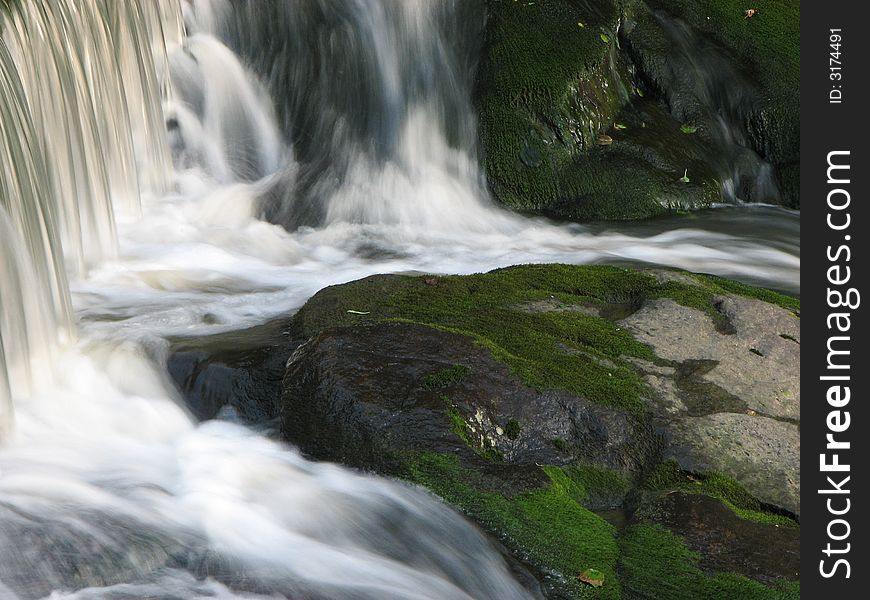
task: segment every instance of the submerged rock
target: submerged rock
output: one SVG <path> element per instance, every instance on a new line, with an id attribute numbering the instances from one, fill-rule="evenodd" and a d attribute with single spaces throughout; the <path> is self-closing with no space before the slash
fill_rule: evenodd
<path id="1" fill-rule="evenodd" d="M 202 421 L 214 419 L 234 420 L 261 425 L 275 421 L 280 410 L 278 403 L 286 362 L 295 347 L 303 341 L 291 337 L 287 319 L 280 319 L 257 327 L 213 335 L 173 340 L 167 362 L 167 370 L 192 415 Z"/>
<path id="2" fill-rule="evenodd" d="M 744 545 L 767 526 L 797 528 L 799 382 L 797 378 L 798 304 L 794 299 L 717 278 L 667 271 L 654 272 L 595 266 L 534 265 L 497 270 L 484 275 L 445 277 L 377 276 L 320 291 L 297 313 L 290 326 L 296 337 L 309 339 L 288 360 L 281 402 L 282 435 L 313 456 L 403 478 L 429 488 L 496 537 L 537 576 L 548 598 L 617 598 L 623 576 L 635 592 L 646 589 L 643 553 L 668 551 L 661 560 L 692 556 L 691 571 L 680 574 L 680 585 L 700 597 L 715 588 L 718 598 L 742 598 L 749 587 L 761 598 L 783 598 L 778 581 L 793 578 L 787 562 L 753 571 L 740 560 Z M 703 532 L 689 519 L 676 524 L 649 508 L 673 491 L 705 497 L 684 499 L 700 520 L 710 513 L 710 531 Z M 795 553 L 794 534 L 770 535 L 771 552 Z M 576 577 L 590 568 L 604 575 L 604 585 L 593 592 Z M 716 539 L 716 548 L 697 559 L 695 549 L 706 539 Z"/>

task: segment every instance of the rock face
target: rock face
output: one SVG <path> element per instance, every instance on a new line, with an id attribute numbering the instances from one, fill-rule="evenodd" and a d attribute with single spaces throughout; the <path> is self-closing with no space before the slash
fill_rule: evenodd
<path id="1" fill-rule="evenodd" d="M 313 456 L 407 479 L 438 493 L 497 538 L 536 575 L 549 598 L 618 598 L 620 587 L 631 597 L 666 598 L 669 584 L 695 598 L 796 597 L 796 571 L 799 501 L 799 305 L 792 299 L 719 279 L 674 272 L 645 272 L 607 267 L 575 267 L 533 265 L 462 277 L 378 276 L 321 291 L 292 319 L 292 337 L 308 338 L 288 359 L 281 400 L 281 429 L 284 437 Z M 601 571 L 610 585 L 593 592 L 575 578 L 589 567 Z M 684 566 L 663 589 L 650 570 L 675 561 Z M 776 559 L 752 558 L 761 539 Z"/>
<path id="2" fill-rule="evenodd" d="M 670 452 L 685 469 L 693 471 L 720 471 L 730 475 L 761 500 L 796 513 L 800 513 L 799 430 L 800 408 L 800 322 L 792 312 L 758 300 L 729 296 L 716 299 L 718 308 L 727 320 L 726 332 L 718 331 L 711 318 L 699 310 L 682 306 L 671 300 L 655 300 L 620 322 L 639 340 L 650 345 L 658 356 L 676 363 L 675 368 L 650 367 L 647 374 L 661 402 L 657 420 L 668 433 Z"/>
<path id="3" fill-rule="evenodd" d="M 535 465 L 569 465 L 577 460 L 570 449 L 582 449 L 584 462 L 634 479 L 657 460 L 661 447 L 649 424 L 623 410 L 604 407 L 559 390 L 536 391 L 523 384 L 485 348 L 463 336 L 415 324 L 383 323 L 371 326 L 327 330 L 300 347 L 288 362 L 283 394 L 283 430 L 286 436 L 319 458 L 338 461 L 359 467 L 395 471 L 408 451 L 447 452 L 460 456 L 466 463 L 484 467 L 508 465 L 531 467 L 540 474 L 536 486 L 547 480 Z M 522 470 L 517 490 L 527 486 L 527 474 Z M 501 469 L 506 484 L 511 484 L 509 471 Z"/>
<path id="4" fill-rule="evenodd" d="M 779 189 L 779 201 L 788 207 L 799 208 L 799 97 L 797 93 L 800 79 L 800 4 L 791 0 L 771 0 L 766 3 L 763 11 L 748 19 L 744 17 L 745 5 L 739 0 L 648 0 L 648 8 L 681 21 L 725 50 L 729 60 L 736 65 L 753 89 L 750 101 L 740 106 L 736 116 L 742 123 L 746 137 L 743 144 L 770 163 Z"/>
<path id="5" fill-rule="evenodd" d="M 678 491 L 659 495 L 647 502 L 635 515 L 635 522 L 660 524 L 684 539 L 687 547 L 700 555 L 699 567 L 708 573 L 725 572 L 738 573 L 770 585 L 782 578 L 798 578 L 800 568 L 799 529 L 749 521 L 739 517 L 720 502 L 709 496 Z M 778 548 L 777 552 L 770 552 L 771 547 Z"/>
<path id="6" fill-rule="evenodd" d="M 752 598 L 758 593 L 757 583 L 770 584 L 776 591 L 771 597 L 799 597 L 798 589 L 782 583 L 799 577 L 799 532 L 797 528 L 755 522 L 741 518 L 720 502 L 707 495 L 678 491 L 661 493 L 647 499 L 621 536 L 622 598 L 658 598 L 670 600 L 692 600 L 698 598 Z M 744 578 L 742 584 L 735 582 L 735 576 Z"/>
<path id="7" fill-rule="evenodd" d="M 518 2 L 491 0 L 477 90 L 481 137 L 488 180 L 495 196 L 510 207 L 576 220 L 641 218 L 665 212 L 703 207 L 725 198 L 779 203 L 798 208 L 798 173 L 799 145 L 797 84 L 799 80 L 798 7 L 788 0 L 777 0 L 761 18 L 745 19 L 740 2 L 664 0 Z"/>

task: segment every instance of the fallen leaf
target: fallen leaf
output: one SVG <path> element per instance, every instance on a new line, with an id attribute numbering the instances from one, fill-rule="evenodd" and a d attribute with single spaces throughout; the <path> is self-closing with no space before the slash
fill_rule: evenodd
<path id="1" fill-rule="evenodd" d="M 604 574 L 600 571 L 593 568 L 584 570 L 577 579 L 594 587 L 602 587 L 604 584 Z"/>
<path id="2" fill-rule="evenodd" d="M 613 139 L 609 136 L 605 134 L 598 134 L 597 141 L 598 145 L 604 146 L 609 145 L 613 143 Z"/>
<path id="3" fill-rule="evenodd" d="M 624 130 L 627 128 L 626 125 L 625 125 L 621 123 L 616 123 L 615 122 L 614 127 L 616 130 Z"/>
<path id="4" fill-rule="evenodd" d="M 752 8 L 744 10 L 744 18 L 746 19 L 750 18 L 754 16 L 759 12 L 758 9 Z"/>

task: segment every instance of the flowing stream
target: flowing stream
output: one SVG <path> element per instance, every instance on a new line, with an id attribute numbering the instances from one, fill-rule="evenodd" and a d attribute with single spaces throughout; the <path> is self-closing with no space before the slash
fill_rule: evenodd
<path id="1" fill-rule="evenodd" d="M 304 459 L 299 453 L 237 424 L 219 420 L 198 423 L 189 415 L 165 372 L 168 338 L 242 329 L 291 312 L 322 287 L 382 272 L 469 273 L 525 262 L 641 262 L 721 274 L 797 293 L 799 287 L 798 215 L 772 206 L 726 206 L 695 215 L 627 225 L 580 226 L 518 216 L 493 205 L 478 160 L 471 86 L 485 17 L 477 3 L 386 0 L 309 0 L 302 2 L 203 0 L 23 0 L 0 5 L 0 598 L 355 598 L 502 599 L 536 597 L 515 580 L 498 550 L 462 517 L 420 489 Z"/>

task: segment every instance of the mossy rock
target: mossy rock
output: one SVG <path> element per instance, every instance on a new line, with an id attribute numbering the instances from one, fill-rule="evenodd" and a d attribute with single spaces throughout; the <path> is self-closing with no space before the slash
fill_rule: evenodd
<path id="1" fill-rule="evenodd" d="M 712 574 L 704 572 L 699 564 L 700 554 L 688 548 L 684 540 L 661 525 L 645 523 L 630 525 L 621 535 L 619 541 L 620 551 L 619 570 L 625 597 L 664 600 L 696 600 L 702 598 L 721 600 L 798 600 L 800 596 L 800 586 L 797 580 L 782 580 L 769 586 L 744 576 L 729 572 Z"/>
<path id="2" fill-rule="evenodd" d="M 300 309 L 293 321 L 298 337 L 309 338 L 328 328 L 393 321 L 417 324 L 467 336 L 488 350 L 527 385 L 538 391 L 553 389 L 580 395 L 599 405 L 623 408 L 639 416 L 645 411 L 642 397 L 645 387 L 630 359 L 657 360 L 654 352 L 608 318 L 617 309 L 622 319 L 651 299 L 669 299 L 683 306 L 700 310 L 724 327 L 720 296 L 729 293 L 756 299 L 793 311 L 799 311 L 799 300 L 779 293 L 712 276 L 637 270 L 609 266 L 527 265 L 494 270 L 485 274 L 444 277 L 385 275 L 322 289 Z"/>
<path id="3" fill-rule="evenodd" d="M 800 0 L 770 0 L 757 7 L 760 11 L 750 19 L 745 17 L 746 4 L 737 0 L 646 0 L 647 7 L 683 21 L 725 50 L 729 58 L 755 89 L 754 99 L 743 110 L 742 117 L 750 146 L 774 166 L 783 204 L 799 209 L 799 191 L 795 181 L 796 173 L 794 167 L 799 161 L 800 132 L 799 127 L 800 35 Z M 647 64 L 639 67 L 655 78 L 657 73 Z M 646 29 L 654 29 L 647 20 Z M 635 3 L 635 14 L 641 12 Z"/>
<path id="4" fill-rule="evenodd" d="M 485 168 L 494 197 L 517 210 L 582 221 L 648 218 L 671 211 L 703 208 L 731 194 L 744 199 L 798 206 L 797 164 L 798 158 L 796 1 L 776 3 L 752 19 L 743 19 L 743 8 L 733 14 L 734 3 L 635 0 L 596 2 L 553 0 L 545 2 L 488 1 L 489 18 L 476 91 Z M 652 11 L 684 20 L 709 50 L 710 59 L 727 67 L 732 87 L 714 98 L 697 91 L 706 75 L 676 61 L 676 45 Z M 733 115 L 738 141 L 719 133 L 722 110 Z M 772 164 L 776 185 L 769 185 L 760 156 Z M 739 99 L 718 97 L 732 95 L 739 79 Z M 777 60 L 785 60 L 782 74 Z"/>
<path id="5" fill-rule="evenodd" d="M 429 489 L 457 507 L 486 530 L 492 532 L 536 572 L 541 579 L 548 598 L 589 598 L 617 600 L 621 597 L 619 579 L 616 571 L 619 550 L 616 538 L 616 528 L 601 517 L 583 506 L 577 499 L 586 493 L 583 485 L 556 467 L 544 467 L 549 479 L 538 488 L 514 495 L 506 495 L 489 491 L 481 483 L 479 474 L 472 470 L 463 468 L 457 458 L 451 455 L 422 453 L 409 456 L 402 477 Z M 576 578 L 587 569 L 595 569 L 603 574 L 604 585 L 599 588 L 590 587 Z"/>
<path id="6" fill-rule="evenodd" d="M 497 539 L 537 577 L 549 598 L 670 598 L 664 592 L 684 586 L 698 597 L 715 590 L 723 598 L 787 598 L 796 585 L 782 582 L 792 575 L 775 564 L 756 571 L 740 559 L 742 546 L 726 536 L 729 531 L 747 531 L 747 540 L 771 527 L 793 531 L 773 538 L 782 555 L 793 552 L 798 525 L 792 516 L 763 503 L 727 475 L 714 472 L 688 473 L 672 460 L 663 462 L 665 446 L 654 430 L 656 404 L 650 401 L 653 391 L 635 362 L 666 370 L 675 366 L 627 333 L 623 323 L 649 303 L 672 302 L 717 321 L 724 337 L 728 335 L 728 312 L 722 312 L 723 296 L 764 300 L 791 316 L 800 306 L 794 298 L 713 277 L 666 270 L 643 271 L 606 266 L 527 265 L 467 276 L 376 276 L 320 291 L 296 314 L 290 328 L 297 337 L 310 338 L 291 358 L 284 382 L 282 429 L 286 438 L 314 456 L 398 477 L 425 487 L 449 502 Z M 691 496 L 684 505 L 717 518 L 710 531 L 667 521 L 669 500 Z M 595 587 L 577 578 L 591 569 L 603 575 L 604 586 Z M 715 552 L 698 551 L 704 535 L 714 536 Z M 689 561 L 676 570 L 658 571 L 673 560 Z"/>
<path id="7" fill-rule="evenodd" d="M 478 82 L 478 100 L 485 167 L 492 191 L 501 202 L 517 210 L 538 212 L 575 220 L 644 218 L 666 212 L 667 198 L 682 190 L 673 185 L 678 178 L 657 171 L 616 147 L 606 154 L 598 145 L 598 136 L 607 130 L 628 100 L 632 87 L 626 63 L 616 45 L 621 11 L 616 2 L 576 2 L 557 0 L 536 3 L 490 0 L 485 49 Z"/>
<path id="8" fill-rule="evenodd" d="M 653 470 L 640 487 L 639 499 L 630 524 L 620 535 L 620 570 L 626 597 L 661 598 L 721 598 L 725 600 L 749 598 L 780 600 L 799 598 L 800 543 L 799 525 L 791 517 L 769 511 L 736 482 L 718 473 L 695 474 L 682 471 L 674 461 L 666 461 Z"/>

